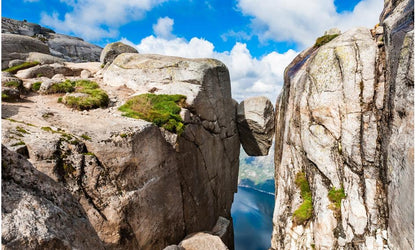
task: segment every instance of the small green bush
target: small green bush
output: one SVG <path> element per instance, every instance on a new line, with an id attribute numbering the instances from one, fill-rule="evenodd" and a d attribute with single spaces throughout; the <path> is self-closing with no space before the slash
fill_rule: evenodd
<path id="1" fill-rule="evenodd" d="M 184 131 L 184 125 L 182 119 L 179 114 L 183 105 L 185 104 L 186 97 L 182 95 L 167 95 L 145 94 L 141 94 L 130 99 L 118 109 L 123 112 L 123 116 L 145 120 L 151 122 L 160 127 L 162 127 L 171 132 L 176 133 L 179 135 Z"/>
<path id="2" fill-rule="evenodd" d="M 39 91 L 40 87 L 42 83 L 43 82 L 37 82 L 33 83 L 33 84 L 31 88 L 31 90 L 35 92 Z"/>
<path id="3" fill-rule="evenodd" d="M 301 172 L 297 173 L 295 182 L 298 188 L 300 189 L 303 202 L 294 213 L 293 216 L 294 222 L 299 225 L 303 224 L 311 218 L 313 214 L 313 209 L 312 196 L 309 185 L 308 181 L 304 172 Z"/>
<path id="4" fill-rule="evenodd" d="M 32 62 L 25 62 L 21 64 L 5 69 L 4 71 L 7 72 L 14 74 L 18 71 L 21 70 L 36 66 L 37 65 L 40 63 L 36 61 Z"/>
<path id="5" fill-rule="evenodd" d="M 320 37 L 316 39 L 316 43 L 315 43 L 314 47 L 319 47 L 329 42 L 338 36 L 340 35 L 338 34 L 335 34 L 331 35 L 325 35 Z"/>
<path id="6" fill-rule="evenodd" d="M 83 93 L 88 95 L 86 96 L 82 96 L 78 97 L 74 96 L 66 96 L 63 101 L 66 106 L 80 110 L 87 110 L 100 107 L 107 107 L 109 103 L 109 98 L 107 94 L 104 90 L 100 89 L 97 83 L 86 80 L 79 80 L 72 83 L 75 87 L 75 93 Z"/>

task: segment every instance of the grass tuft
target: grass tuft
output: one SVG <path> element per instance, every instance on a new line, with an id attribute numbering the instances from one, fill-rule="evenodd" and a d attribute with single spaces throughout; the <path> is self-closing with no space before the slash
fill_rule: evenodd
<path id="1" fill-rule="evenodd" d="M 343 187 L 342 187 L 339 189 L 335 189 L 335 187 L 331 187 L 333 188 L 328 192 L 328 196 L 329 200 L 333 203 L 328 207 L 334 211 L 336 216 L 339 217 L 341 213 L 341 202 L 346 196 Z"/>
<path id="2" fill-rule="evenodd" d="M 104 90 L 100 89 L 98 84 L 94 82 L 87 80 L 77 80 L 79 81 L 73 82 L 73 86 L 75 86 L 75 93 L 79 93 L 88 94 L 85 96 L 66 96 L 62 101 L 66 106 L 79 110 L 87 110 L 96 108 L 101 107 L 107 107 L 109 103 L 109 98 L 107 94 Z M 59 103 L 59 98 L 58 101 Z"/>
<path id="3" fill-rule="evenodd" d="M 71 80 L 66 80 L 66 81 L 54 84 L 51 86 L 49 92 L 52 93 L 64 93 L 73 92 L 75 89 L 75 82 L 69 81 Z"/>
<path id="4" fill-rule="evenodd" d="M 331 35 L 325 35 L 320 37 L 316 39 L 316 43 L 315 43 L 314 47 L 320 47 L 329 42 L 338 36 L 340 35 L 338 34 L 335 34 Z"/>
<path id="5" fill-rule="evenodd" d="M 89 135 L 83 134 L 82 133 L 81 138 L 82 138 L 86 140 L 91 140 L 91 137 L 87 136 Z"/>
<path id="6" fill-rule="evenodd" d="M 18 72 L 17 71 L 33 67 L 39 64 L 39 62 L 35 61 L 33 62 L 25 62 L 21 64 L 5 69 L 4 71 L 7 72 L 14 74 Z"/>
<path id="7" fill-rule="evenodd" d="M 300 172 L 296 174 L 296 178 L 295 182 L 298 188 L 300 189 L 303 202 L 294 213 L 293 216 L 294 221 L 297 225 L 304 224 L 312 217 L 313 213 L 312 195 L 310 189 L 308 181 L 304 172 Z"/>
<path id="8" fill-rule="evenodd" d="M 33 84 L 31 88 L 31 90 L 35 92 L 39 91 L 40 87 L 42 83 L 43 82 L 37 82 L 33 83 Z"/>
<path id="9" fill-rule="evenodd" d="M 21 82 L 17 81 L 11 81 L 4 83 L 4 86 L 7 87 L 21 88 L 22 84 Z"/>
<path id="10" fill-rule="evenodd" d="M 118 109 L 123 112 L 123 116 L 139 119 L 142 119 L 151 122 L 160 127 L 162 127 L 171 132 L 176 133 L 179 135 L 184 131 L 184 125 L 182 119 L 179 114 L 181 110 L 181 107 L 185 105 L 186 96 L 180 95 L 167 95 L 145 94 L 133 97 Z"/>

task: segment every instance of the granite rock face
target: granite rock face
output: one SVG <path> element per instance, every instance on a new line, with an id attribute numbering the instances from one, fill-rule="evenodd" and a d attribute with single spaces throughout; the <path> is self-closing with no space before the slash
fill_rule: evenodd
<path id="1" fill-rule="evenodd" d="M 119 54 L 126 53 L 138 53 L 138 51 L 134 48 L 130 46 L 120 42 L 114 42 L 116 43 L 111 43 L 106 45 L 104 49 L 102 51 L 100 57 L 100 62 L 103 64 L 111 63 Z"/>
<path id="2" fill-rule="evenodd" d="M 385 8 L 380 18 L 385 31 L 384 35 L 386 63 L 386 80 L 388 84 L 386 90 L 387 96 L 384 107 L 386 111 L 384 115 L 385 126 L 382 141 L 383 162 L 386 172 L 388 194 L 387 199 L 389 215 L 388 224 L 389 245 L 394 249 L 414 249 L 414 243 L 414 204 L 412 198 L 414 194 L 414 142 L 413 138 L 414 130 L 414 1 L 385 1 Z"/>
<path id="3" fill-rule="evenodd" d="M 237 110 L 237 120 L 241 143 L 246 153 L 250 156 L 263 156 L 268 155 L 269 149 L 271 147 L 274 133 L 274 126 L 275 128 L 274 120 L 275 118 L 273 105 L 269 99 L 265 97 L 252 97 L 246 99 L 239 104 Z"/>
<path id="4" fill-rule="evenodd" d="M 47 45 L 36 39 L 31 37 L 27 36 L 12 34 L 6 34 L 2 33 L 2 69 L 9 67 L 9 62 L 16 59 L 23 60 L 28 56 L 30 52 L 37 52 L 47 54 L 49 54 L 49 49 Z"/>
<path id="5" fill-rule="evenodd" d="M 272 249 L 309 249 L 313 247 L 319 249 L 387 249 L 413 249 L 413 140 L 413 1 L 387 2 L 381 20 L 384 27 L 384 39 L 379 40 L 380 27 L 372 31 L 363 28 L 353 29 L 339 36 L 323 46 L 310 48 L 299 54 L 286 69 L 284 89 L 276 102 L 276 140 L 275 163 L 276 201 L 273 219 L 274 227 L 272 239 Z M 299 219 L 299 211 L 305 208 L 305 198 L 299 188 L 299 173 L 304 173 L 309 186 L 312 213 L 303 220 Z"/>
<path id="6" fill-rule="evenodd" d="M 2 69 L 7 68 L 10 61 L 16 59 L 29 61 L 33 59 L 29 54 L 29 52 L 37 52 L 58 57 L 67 61 L 76 62 L 99 61 L 102 48 L 84 41 L 80 38 L 55 33 L 53 30 L 39 26 L 40 25 L 24 21 L 20 21 L 8 18 L 2 17 Z M 45 63 L 50 63 L 51 57 L 49 57 Z M 58 61 L 55 57 L 52 62 L 56 62 Z M 45 56 L 40 59 L 45 60 Z"/>
<path id="7" fill-rule="evenodd" d="M 184 239 L 179 245 L 180 250 L 181 249 L 188 250 L 228 250 L 228 249 L 218 236 L 216 236 L 206 233 L 198 233 Z"/>
<path id="8" fill-rule="evenodd" d="M 20 154 L 15 153 L 2 146 L 2 249 L 104 249 L 103 245 L 89 221 L 82 207 L 79 203 L 63 186 L 37 170 Z"/>
<path id="9" fill-rule="evenodd" d="M 196 60 L 158 56 L 148 56 L 151 63 L 139 77 L 157 80 L 165 71 L 176 72 L 171 66 L 172 62 L 194 66 L 180 69 L 182 73 L 192 76 L 189 82 L 181 82 L 178 89 L 175 81 L 166 82 L 149 92 L 162 92 L 163 87 L 180 91 L 174 93 L 189 95 L 183 111 L 189 119 L 185 121 L 185 130 L 179 137 L 146 121 L 124 117 L 118 109 L 135 91 L 126 87 L 128 79 L 116 78 L 110 82 L 119 86 L 104 84 L 100 74 L 96 73 L 93 79 L 108 93 L 111 103 L 109 108 L 86 111 L 72 110 L 57 102 L 57 95 L 28 95 L 25 102 L 2 104 L 2 141 L 9 149 L 25 155 L 37 169 L 63 185 L 82 205 L 92 226 L 107 249 L 162 249 L 168 245 L 177 244 L 187 235 L 212 229 L 221 216 L 231 221 L 230 210 L 237 184 L 239 149 L 239 140 L 236 123 L 236 104 L 231 98 L 228 69 L 217 60 Z M 217 231 L 221 238 L 232 248 L 232 223 L 226 227 L 219 226 Z M 96 63 L 92 65 L 80 64 L 67 65 L 70 70 L 87 69 L 91 72 L 96 72 L 100 65 Z M 130 76 L 127 66 L 124 70 L 121 75 Z M 77 76 L 62 76 L 58 78 L 78 79 Z M 138 90 L 145 83 L 136 82 Z M 24 82 L 35 80 L 23 78 Z"/>

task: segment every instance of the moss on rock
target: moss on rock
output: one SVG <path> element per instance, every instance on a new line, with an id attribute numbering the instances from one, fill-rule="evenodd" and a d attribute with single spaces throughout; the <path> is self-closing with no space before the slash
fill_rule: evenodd
<path id="1" fill-rule="evenodd" d="M 179 134 L 183 132 L 184 126 L 183 121 L 179 114 L 185 103 L 186 97 L 182 95 L 166 95 L 146 94 L 141 94 L 130 99 L 118 109 L 123 112 L 123 116 L 139 119 L 142 119 L 151 122 L 160 127 L 162 127 L 171 132 Z"/>
<path id="2" fill-rule="evenodd" d="M 296 178 L 295 182 L 298 188 L 300 189 L 303 202 L 293 214 L 293 219 L 296 224 L 301 225 L 299 224 L 304 224 L 312 217 L 313 213 L 313 209 L 312 196 L 309 185 L 308 181 L 304 172 L 300 172 L 296 174 Z"/>

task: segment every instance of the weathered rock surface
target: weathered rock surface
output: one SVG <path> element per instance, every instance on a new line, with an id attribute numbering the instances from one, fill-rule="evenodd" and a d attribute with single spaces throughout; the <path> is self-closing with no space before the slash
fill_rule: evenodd
<path id="1" fill-rule="evenodd" d="M 274 126 L 275 128 L 274 119 L 275 119 L 273 106 L 270 100 L 265 97 L 252 97 L 246 99 L 239 104 L 237 110 L 237 120 L 241 143 L 246 153 L 250 156 L 263 156 L 268 155 L 269 148 L 271 147 L 274 133 Z"/>
<path id="2" fill-rule="evenodd" d="M 99 61 L 100 56 L 102 48 L 84 41 L 80 38 L 59 34 L 51 33 L 53 34 L 49 34 L 47 43 L 50 49 L 50 53 L 55 56 L 64 58 L 65 60 L 73 62 L 90 62 Z"/>
<path id="3" fill-rule="evenodd" d="M 107 44 L 103 50 L 102 51 L 100 57 L 100 62 L 103 64 L 112 63 L 112 62 L 119 54 L 126 53 L 138 53 L 138 51 L 134 48 L 130 46 L 120 42 L 116 42 L 108 44 Z"/>
<path id="4" fill-rule="evenodd" d="M 79 76 L 82 70 L 80 69 L 74 70 L 70 68 L 65 66 L 64 64 L 55 63 L 53 64 L 38 65 L 27 69 L 21 70 L 16 73 L 16 76 L 23 79 L 35 78 L 41 76 L 51 78 L 55 75 L 57 74 L 61 74 L 65 76 Z"/>
<path id="5" fill-rule="evenodd" d="M 387 95 L 385 103 L 384 121 L 386 125 L 383 131 L 382 144 L 383 164 L 386 171 L 387 184 L 387 199 L 389 215 L 388 220 L 388 226 L 389 246 L 393 249 L 414 249 L 414 203 L 412 197 L 414 197 L 414 82 L 414 1 L 406 0 L 404 1 L 385 1 L 385 8 L 380 19 L 385 31 L 384 36 L 386 59 L 386 80 L 388 84 L 386 90 Z"/>
<path id="6" fill-rule="evenodd" d="M 48 64 L 59 63 L 63 63 L 65 60 L 61 58 L 57 57 L 47 54 L 40 53 L 36 52 L 29 52 L 28 56 L 26 57 L 26 61 L 32 62 L 36 61 L 40 63 L 41 64 Z"/>
<path id="7" fill-rule="evenodd" d="M 148 67 L 149 72 L 139 76 L 145 79 L 154 78 L 166 71 L 176 72 L 170 65 L 172 61 L 186 65 L 193 64 L 194 68 L 177 68 L 184 74 L 192 75 L 191 81 L 180 83 L 181 88 L 176 88 L 177 81 L 165 82 L 164 86 L 172 90 L 177 89 L 179 94 L 189 94 L 186 108 L 189 119 L 181 136 L 165 131 L 148 122 L 125 117 L 117 109 L 134 91 L 125 87 L 123 80 L 110 81 L 120 86 L 112 86 L 101 82 L 100 74 L 95 73 L 95 79 L 108 94 L 114 106 L 104 109 L 81 111 L 72 110 L 57 102 L 57 95 L 29 95 L 26 102 L 2 104 L 2 125 L 3 143 L 12 150 L 21 152 L 26 155 L 37 169 L 63 185 L 79 200 L 98 235 L 107 249 L 162 249 L 166 246 L 179 243 L 186 235 L 212 229 L 220 216 L 231 220 L 230 211 L 234 193 L 237 188 L 239 141 L 236 123 L 236 104 L 231 98 L 228 70 L 223 64 L 215 60 L 195 60 L 151 55 L 147 60 L 155 64 Z M 232 247 L 232 224 L 226 231 L 223 226 L 218 226 L 218 234 Z M 100 63 L 85 66 L 93 72 Z M 65 64 L 72 69 L 81 69 L 76 65 Z M 126 68 L 126 75 L 130 74 Z"/>
<path id="8" fill-rule="evenodd" d="M 21 155 L 13 152 L 2 146 L 2 249 L 104 249 L 102 244 L 95 231 L 88 220 L 86 215 L 83 209 L 79 203 L 63 186 L 37 170 Z"/>
<path id="9" fill-rule="evenodd" d="M 2 33 L 2 69 L 7 68 L 10 61 L 16 59 L 25 60 L 29 53 L 30 52 L 37 52 L 47 54 L 49 54 L 49 49 L 47 45 L 40 41 L 34 38 L 27 36 L 12 34 L 8 34 Z"/>
<path id="10" fill-rule="evenodd" d="M 273 219 L 274 227 L 272 239 L 272 248 L 277 249 L 338 249 L 413 249 L 413 199 L 413 163 L 413 85 L 413 1 L 385 1 L 386 7 L 381 19 L 384 29 L 384 43 L 380 43 L 378 36 L 382 29 L 378 28 L 371 32 L 362 28 L 350 30 L 319 48 L 311 48 L 301 53 L 286 69 L 284 88 L 276 103 L 276 142 L 275 161 L 276 201 Z M 313 211 L 312 216 L 303 223 L 295 224 L 295 213 L 303 201 L 300 191 L 295 183 L 299 172 L 305 173 L 311 192 Z M 336 192 L 346 195 L 335 201 L 333 197 Z"/>
<path id="11" fill-rule="evenodd" d="M 37 52 L 52 55 L 63 59 L 67 61 L 79 62 L 92 61 L 99 61 L 102 48 L 84 41 L 80 38 L 60 34 L 56 34 L 53 30 L 39 26 L 41 25 L 2 17 L 2 69 L 7 68 L 9 61 L 14 59 L 27 60 L 28 54 L 30 52 Z M 50 63 L 50 58 L 44 63 Z M 53 59 L 53 62 L 57 62 L 57 59 Z"/>
<path id="12" fill-rule="evenodd" d="M 197 233 L 185 239 L 179 244 L 179 248 L 181 248 L 185 250 L 228 250 L 228 249 L 218 236 L 216 236 L 206 233 Z"/>

